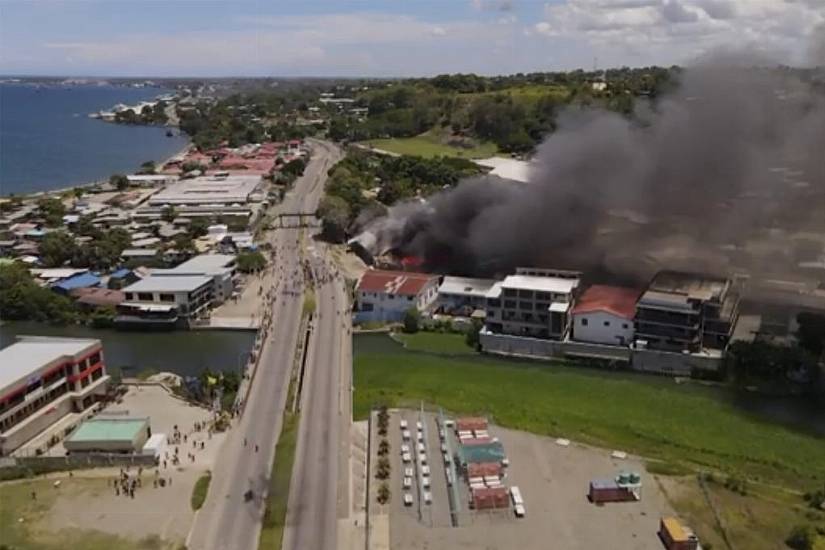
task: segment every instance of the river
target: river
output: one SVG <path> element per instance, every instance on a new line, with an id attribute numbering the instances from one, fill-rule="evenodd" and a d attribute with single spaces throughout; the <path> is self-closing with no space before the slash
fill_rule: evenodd
<path id="1" fill-rule="evenodd" d="M 184 376 L 196 375 L 206 368 L 214 370 L 235 370 L 246 360 L 254 342 L 255 334 L 249 331 L 212 331 L 124 332 L 107 329 L 94 329 L 76 325 L 64 326 L 53 326 L 31 322 L 8 322 L 0 325 L 0 348 L 12 344 L 18 335 L 56 336 L 100 339 L 103 343 L 106 363 L 109 368 L 121 368 L 124 376 L 131 376 L 148 369 L 171 372 Z"/>

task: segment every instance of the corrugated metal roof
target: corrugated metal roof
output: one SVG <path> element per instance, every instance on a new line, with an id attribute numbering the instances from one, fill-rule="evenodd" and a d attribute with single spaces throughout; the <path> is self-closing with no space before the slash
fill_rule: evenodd
<path id="1" fill-rule="evenodd" d="M 99 285 L 101 281 L 100 277 L 97 276 L 90 273 L 82 273 L 59 281 L 53 284 L 52 288 L 68 291 L 75 289 L 82 288 L 94 287 Z"/>

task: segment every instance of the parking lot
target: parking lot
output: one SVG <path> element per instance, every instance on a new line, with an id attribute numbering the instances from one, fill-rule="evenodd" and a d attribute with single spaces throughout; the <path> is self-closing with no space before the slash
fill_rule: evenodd
<path id="1" fill-rule="evenodd" d="M 503 483 L 507 486 L 518 486 L 524 499 L 526 517 L 516 518 L 513 509 L 476 511 L 469 508 L 469 488 L 463 477 L 453 470 L 456 493 L 460 498 L 453 527 L 445 466 L 436 414 L 424 413 L 421 443 L 425 443 L 431 504 L 424 503 L 422 481 L 424 471 L 419 457 L 417 424 L 421 419 L 419 411 L 403 410 L 391 412 L 389 430 L 391 470 L 390 539 L 392 549 L 507 548 L 545 549 L 550 548 L 577 549 L 608 548 L 643 550 L 659 550 L 663 547 L 657 535 L 660 516 L 672 514 L 672 510 L 653 477 L 645 472 L 642 462 L 631 457 L 622 460 L 611 458 L 611 450 L 590 448 L 573 442 L 568 446 L 561 446 L 553 439 L 489 425 L 489 433 L 503 444 L 509 463 Z M 643 487 L 641 501 L 595 505 L 586 498 L 590 479 L 613 478 L 621 469 L 641 473 Z M 446 431 L 452 455 L 459 446 L 453 429 Z M 402 445 L 409 445 L 410 462 L 404 463 L 401 455 Z M 406 421 L 410 437 L 407 442 L 402 438 L 401 420 Z M 406 473 L 413 473 L 410 491 L 404 489 Z M 408 491 L 414 502 L 405 506 L 404 496 Z"/>

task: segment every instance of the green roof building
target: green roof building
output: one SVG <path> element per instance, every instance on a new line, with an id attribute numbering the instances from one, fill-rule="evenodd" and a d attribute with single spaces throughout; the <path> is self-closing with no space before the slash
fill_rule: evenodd
<path id="1" fill-rule="evenodd" d="M 68 453 L 89 452 L 128 453 L 140 453 L 145 443 L 151 435 L 151 431 L 148 417 L 142 418 L 99 417 L 85 421 L 66 439 L 64 444 Z"/>

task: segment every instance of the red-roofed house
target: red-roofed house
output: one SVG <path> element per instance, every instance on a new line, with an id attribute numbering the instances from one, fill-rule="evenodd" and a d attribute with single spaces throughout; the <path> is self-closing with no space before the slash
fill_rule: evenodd
<path id="1" fill-rule="evenodd" d="M 593 285 L 586 289 L 577 300 L 576 304 L 571 313 L 572 317 L 572 336 L 574 340 L 593 343 L 625 346 L 630 344 L 634 337 L 634 319 L 637 301 L 641 294 L 641 290 L 604 285 Z"/>
<path id="2" fill-rule="evenodd" d="M 415 307 L 419 310 L 423 310 L 433 303 L 437 296 L 437 291 L 440 281 L 440 276 L 431 274 L 397 271 L 369 270 L 362 275 L 357 288 L 357 303 L 356 322 L 375 321 L 400 321 L 407 310 L 411 307 Z"/>

